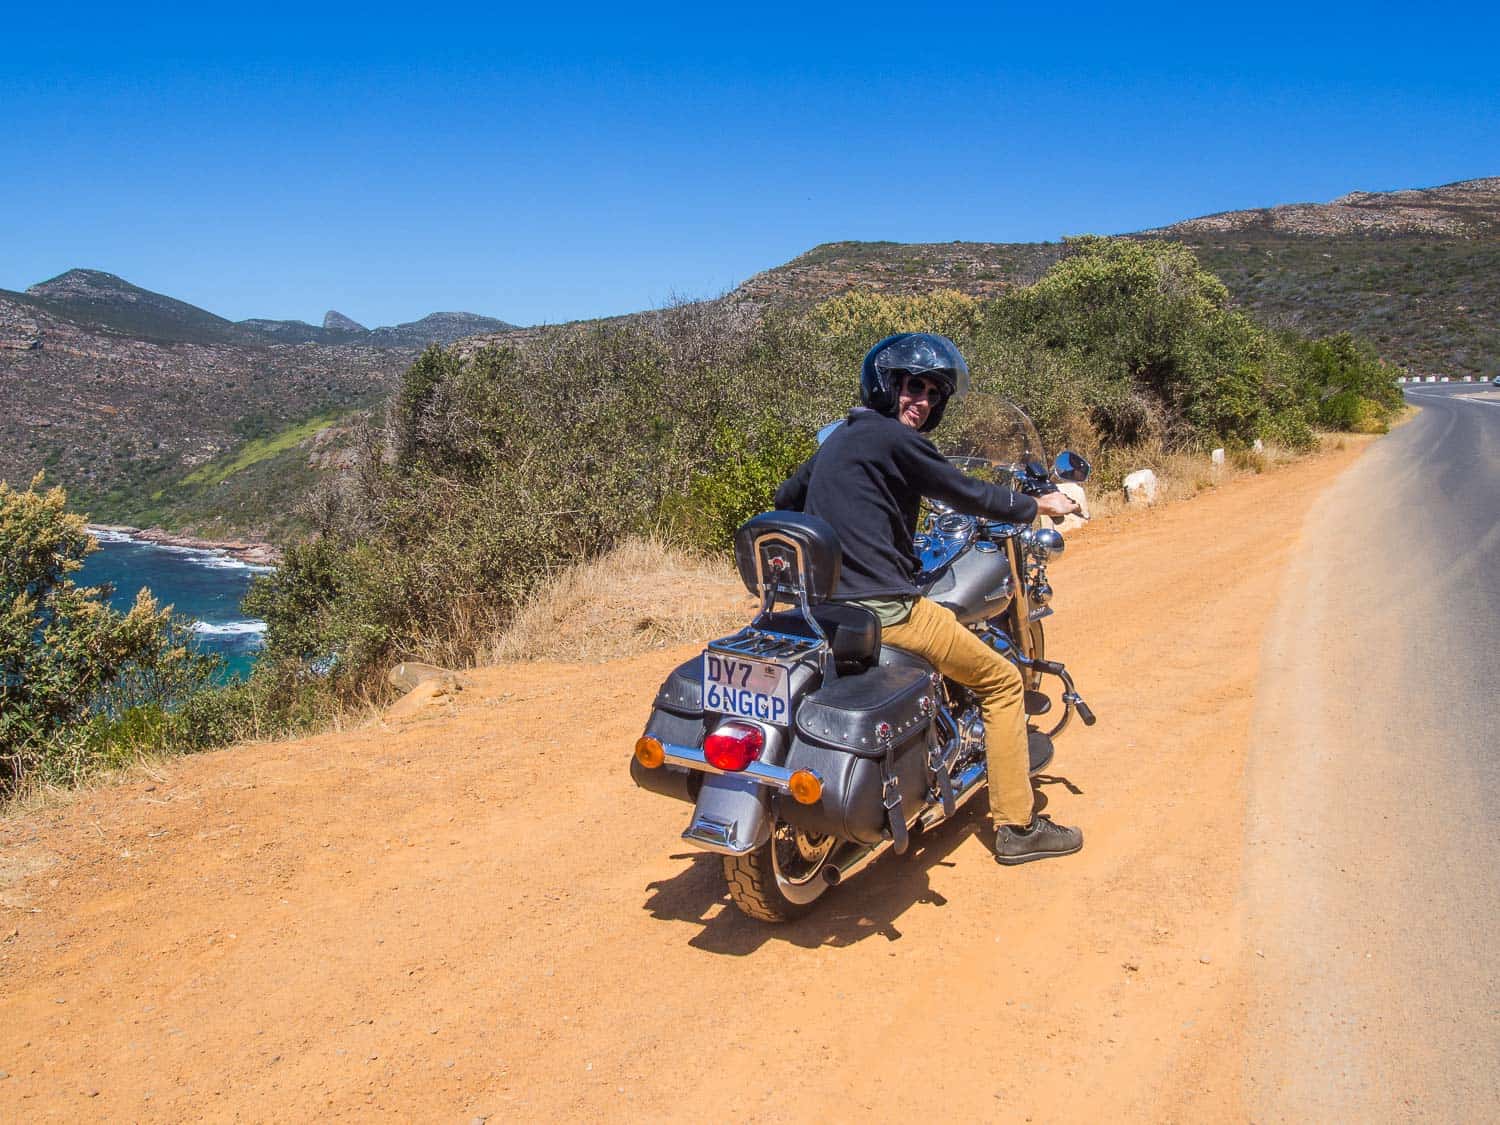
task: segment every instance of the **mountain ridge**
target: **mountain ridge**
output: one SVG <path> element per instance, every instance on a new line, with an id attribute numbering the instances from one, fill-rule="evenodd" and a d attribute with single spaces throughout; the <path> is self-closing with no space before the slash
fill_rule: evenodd
<path id="1" fill-rule="evenodd" d="M 318 473 L 340 462 L 352 433 L 344 417 L 386 402 L 419 349 L 433 342 L 468 354 L 489 344 L 510 343 L 546 332 L 462 313 L 435 313 L 406 324 L 369 330 L 331 309 L 320 326 L 293 320 L 231 321 L 98 270 L 69 270 L 22 293 L 0 292 L 0 477 L 21 484 L 43 467 L 97 518 L 119 522 L 161 521 L 207 534 L 268 533 L 267 498 L 284 510 L 316 484 Z M 1426 188 L 1346 193 L 1327 203 L 1298 203 L 1217 213 L 1125 236 L 1182 241 L 1229 287 L 1232 305 L 1266 323 L 1318 336 L 1349 330 L 1371 341 L 1384 357 L 1417 372 L 1491 377 L 1500 367 L 1500 176 Z M 829 242 L 752 277 L 717 300 L 742 305 L 747 316 L 784 306 L 803 307 L 858 287 L 894 294 L 953 288 L 985 300 L 1036 280 L 1069 251 L 1064 241 L 1033 243 Z M 248 472 L 233 469 L 246 450 L 277 453 Z M 602 328 L 646 314 L 628 313 L 574 324 Z"/>
<path id="2" fill-rule="evenodd" d="M 1229 287 L 1232 304 L 1270 324 L 1320 335 L 1350 330 L 1369 339 L 1386 358 L 1418 372 L 1490 377 L 1500 368 L 1500 177 L 1483 177 L 1432 187 L 1383 192 L 1353 191 L 1327 203 L 1298 203 L 1223 212 L 1118 236 L 1183 242 Z M 859 287 L 898 295 L 950 288 L 984 300 L 1035 281 L 1069 251 L 1066 241 L 1034 243 L 907 243 L 843 241 L 823 244 L 747 280 L 723 298 L 763 308 L 810 305 Z"/>
<path id="3" fill-rule="evenodd" d="M 248 345 L 302 343 L 336 344 L 367 343 L 377 347 L 403 348 L 450 344 L 468 334 L 507 331 L 517 326 L 497 318 L 461 311 L 431 313 L 417 320 L 370 329 L 331 309 L 320 327 L 304 321 L 261 318 L 232 321 L 187 302 L 136 285 L 113 273 L 78 266 L 19 292 L 0 289 L 0 296 L 42 308 L 56 316 L 87 326 L 157 343 L 232 344 Z"/>

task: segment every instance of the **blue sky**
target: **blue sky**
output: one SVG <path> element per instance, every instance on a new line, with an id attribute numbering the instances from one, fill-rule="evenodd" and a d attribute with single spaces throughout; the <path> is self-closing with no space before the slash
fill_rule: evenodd
<path id="1" fill-rule="evenodd" d="M 457 308 L 528 324 L 619 313 L 722 291 L 821 242 L 846 239 L 1021 241 L 1136 230 L 1215 211 L 1500 175 L 1500 20 L 1486 7 L 1461 15 L 1362 5 L 1354 15 L 1319 6 L 1245 6 L 1220 14 L 1205 6 L 976 5 L 536 6 L 189 7 L 165 4 L 146 12 L 82 5 L 7 14 L 0 72 L 0 288 L 19 289 L 76 265 L 103 269 L 227 316 L 318 319 L 331 307 L 372 326 Z"/>

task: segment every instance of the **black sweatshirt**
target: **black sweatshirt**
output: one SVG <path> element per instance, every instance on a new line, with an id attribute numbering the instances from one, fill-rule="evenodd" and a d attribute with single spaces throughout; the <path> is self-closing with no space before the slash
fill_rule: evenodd
<path id="1" fill-rule="evenodd" d="M 919 592 L 913 580 L 920 567 L 913 544 L 921 498 L 932 497 L 962 513 L 1015 522 L 1031 522 L 1038 508 L 1034 499 L 967 475 L 952 466 L 920 432 L 892 418 L 863 407 L 852 410 L 845 423 L 775 492 L 776 508 L 804 512 L 825 519 L 837 533 L 844 553 L 836 597 L 840 600 L 916 596 Z"/>

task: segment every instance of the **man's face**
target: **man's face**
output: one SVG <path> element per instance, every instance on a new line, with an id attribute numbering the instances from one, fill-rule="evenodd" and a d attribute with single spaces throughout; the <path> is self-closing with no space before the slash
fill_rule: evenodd
<path id="1" fill-rule="evenodd" d="M 919 430 L 927 420 L 932 409 L 941 398 L 943 389 L 937 382 L 920 375 L 909 374 L 902 377 L 898 400 L 897 419 L 906 425 Z"/>

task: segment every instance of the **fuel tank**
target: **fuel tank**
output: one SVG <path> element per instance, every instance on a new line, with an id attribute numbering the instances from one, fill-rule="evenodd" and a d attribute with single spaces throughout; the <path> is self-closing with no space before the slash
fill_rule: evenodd
<path id="1" fill-rule="evenodd" d="M 1006 608 L 1014 594 L 1010 565 L 1006 551 L 987 541 L 980 541 L 954 559 L 923 592 L 926 596 L 952 610 L 963 624 L 978 623 L 994 616 Z"/>

